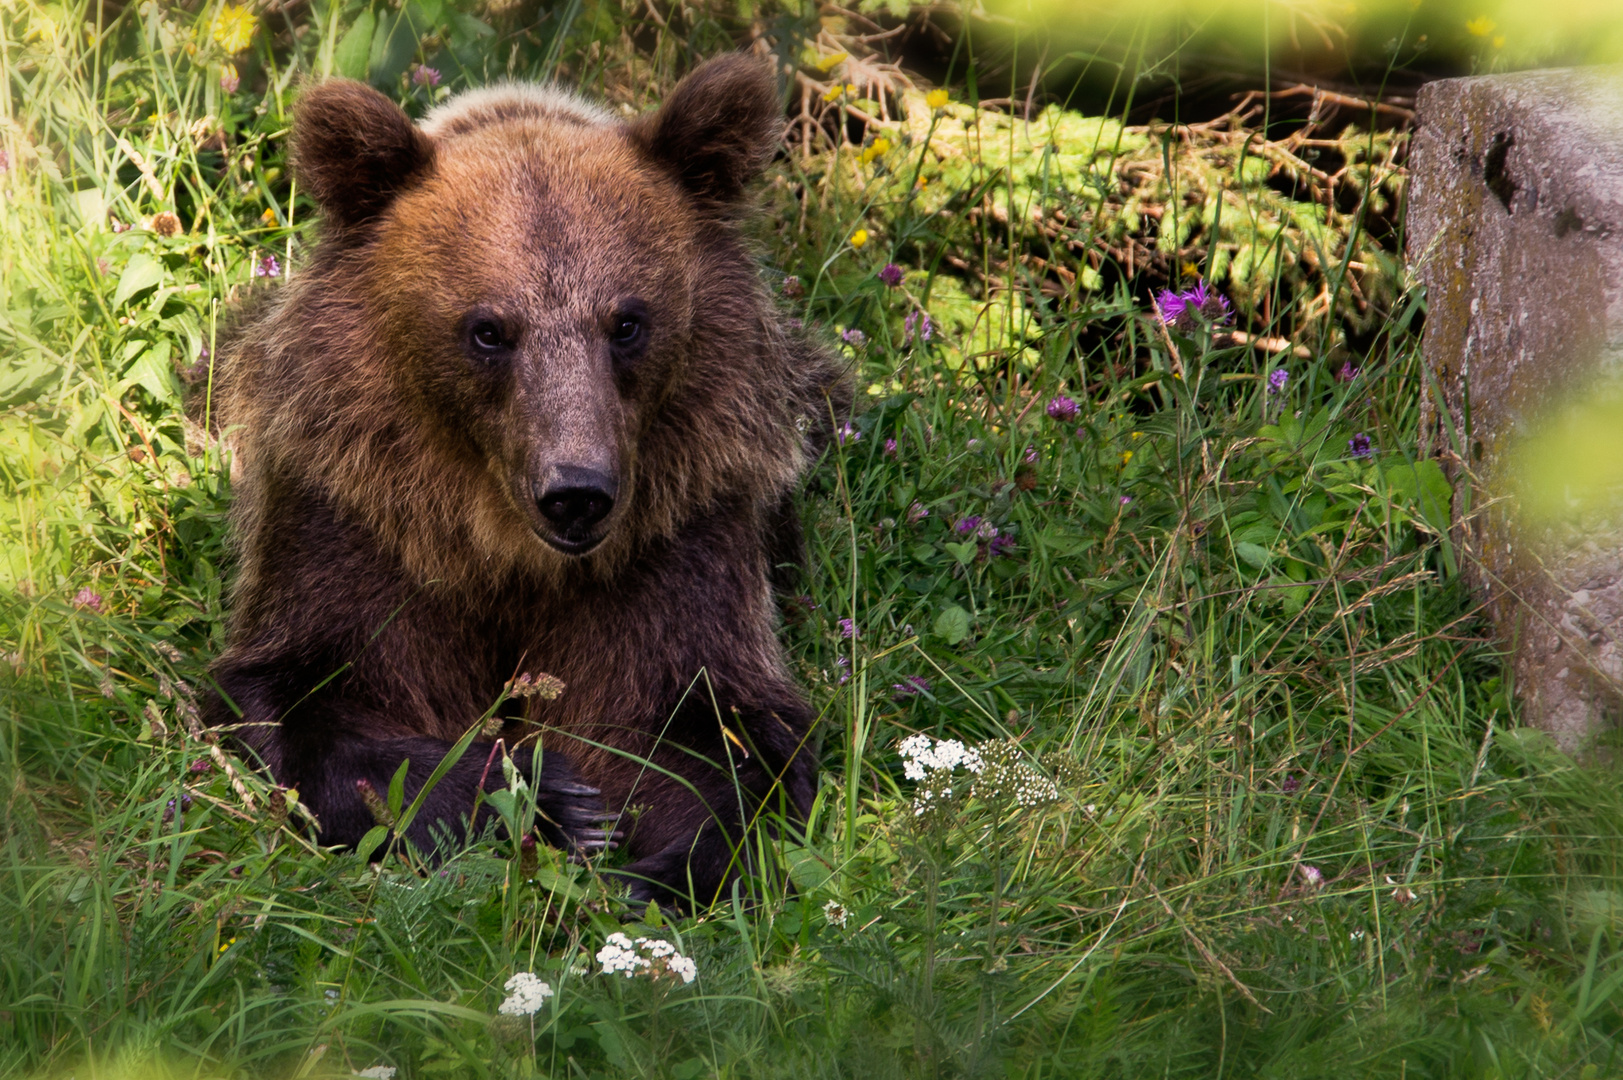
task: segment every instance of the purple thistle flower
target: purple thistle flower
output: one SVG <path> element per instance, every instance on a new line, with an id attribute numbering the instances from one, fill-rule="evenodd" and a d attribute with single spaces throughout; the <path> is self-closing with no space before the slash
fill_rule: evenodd
<path id="1" fill-rule="evenodd" d="M 926 342 L 932 338 L 933 324 L 931 318 L 928 314 L 915 311 L 908 315 L 904 321 L 904 343 L 912 341 L 916 333 L 919 341 Z"/>
<path id="2" fill-rule="evenodd" d="M 897 453 L 898 444 L 896 438 L 889 438 L 885 440 L 883 449 L 886 456 L 894 457 Z"/>
<path id="3" fill-rule="evenodd" d="M 1267 380 L 1268 388 L 1270 393 L 1282 392 L 1287 384 L 1289 377 L 1288 371 L 1282 367 L 1269 373 Z"/>
<path id="4" fill-rule="evenodd" d="M 1185 333 L 1190 333 L 1200 328 L 1203 322 L 1215 324 L 1225 322 L 1232 316 L 1229 301 L 1198 278 L 1195 288 L 1180 293 L 1165 289 L 1155 297 L 1156 312 L 1164 326 Z"/>
<path id="5" fill-rule="evenodd" d="M 1051 399 L 1046 407 L 1047 414 L 1053 419 L 1063 422 L 1067 422 L 1075 419 L 1079 413 L 1078 405 L 1071 397 L 1060 395 Z"/>
<path id="6" fill-rule="evenodd" d="M 841 639 L 851 639 L 856 637 L 857 633 L 856 626 L 853 619 L 849 618 L 840 619 L 838 623 Z"/>
<path id="7" fill-rule="evenodd" d="M 1350 382 L 1357 378 L 1361 369 L 1352 365 L 1351 361 L 1345 361 L 1339 370 L 1336 375 L 1336 380 L 1342 382 Z"/>
<path id="8" fill-rule="evenodd" d="M 863 434 L 848 420 L 837 431 L 837 440 L 842 446 L 848 442 L 854 443 L 861 440 Z"/>
<path id="9" fill-rule="evenodd" d="M 995 536 L 989 544 L 989 552 L 992 557 L 1003 557 L 1012 556 L 1017 545 L 1015 540 L 1010 536 L 1004 534 Z"/>
<path id="10" fill-rule="evenodd" d="M 437 87 L 441 80 L 441 73 L 434 68 L 423 65 L 417 65 L 412 72 L 411 80 L 416 86 L 431 87 Z"/>
<path id="11" fill-rule="evenodd" d="M 1180 328 L 1184 325 L 1180 322 L 1185 316 L 1187 304 L 1183 295 L 1168 289 L 1157 294 L 1154 301 L 1158 315 L 1164 326 Z"/>
<path id="12" fill-rule="evenodd" d="M 1197 279 L 1196 287 L 1183 295 L 1186 310 L 1193 308 L 1204 319 L 1213 324 L 1225 322 L 1231 317 L 1231 308 L 1228 299 L 1209 287 L 1203 280 Z"/>
<path id="13" fill-rule="evenodd" d="M 1357 433 L 1348 442 L 1349 450 L 1352 457 L 1357 458 L 1368 458 L 1372 456 L 1373 450 L 1369 436 L 1364 433 Z"/>
<path id="14" fill-rule="evenodd" d="M 887 286 L 892 288 L 900 286 L 903 280 L 904 273 L 901 267 L 893 263 L 887 263 L 878 273 L 879 280 Z"/>
<path id="15" fill-rule="evenodd" d="M 930 512 L 922 503 L 915 501 L 910 506 L 907 513 L 907 521 L 911 524 L 915 524 L 919 521 L 929 516 Z"/>
<path id="16" fill-rule="evenodd" d="M 99 614 L 104 610 L 104 602 L 102 596 L 86 585 L 75 595 L 72 602 L 75 607 L 84 610 L 89 610 Z"/>
<path id="17" fill-rule="evenodd" d="M 281 265 L 275 254 L 267 253 L 255 260 L 253 268 L 253 276 L 257 278 L 264 277 L 273 278 L 281 276 Z"/>
<path id="18" fill-rule="evenodd" d="M 860 348 L 865 344 L 866 338 L 865 333 L 858 329 L 849 329 L 844 331 L 840 335 L 843 341 L 855 348 Z"/>
<path id="19" fill-rule="evenodd" d="M 906 678 L 903 682 L 892 684 L 892 688 L 896 697 L 916 696 L 921 693 L 926 693 L 930 691 L 932 685 L 923 676 L 913 675 Z"/>
<path id="20" fill-rule="evenodd" d="M 978 516 L 969 516 L 960 519 L 955 526 L 955 531 L 960 535 L 966 536 L 976 532 L 982 522 L 982 518 Z"/>

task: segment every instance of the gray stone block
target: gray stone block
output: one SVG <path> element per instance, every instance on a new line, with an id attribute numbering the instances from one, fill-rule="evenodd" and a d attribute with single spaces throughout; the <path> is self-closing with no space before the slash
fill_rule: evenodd
<path id="1" fill-rule="evenodd" d="M 1623 376 L 1623 67 L 1535 72 L 1434 82 L 1419 93 L 1407 217 L 1409 261 L 1427 290 L 1429 305 L 1422 350 L 1434 381 L 1425 418 L 1425 437 L 1458 479 L 1456 543 L 1509 650 L 1525 715 L 1569 750 L 1580 749 L 1623 711 L 1623 513 L 1590 515 L 1582 522 L 1536 525 L 1518 515 L 1510 482 L 1515 442 L 1561 402 Z"/>

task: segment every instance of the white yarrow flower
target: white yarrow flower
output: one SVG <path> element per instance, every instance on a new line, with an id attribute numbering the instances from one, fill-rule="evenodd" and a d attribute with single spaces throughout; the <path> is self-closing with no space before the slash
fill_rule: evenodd
<path id="1" fill-rule="evenodd" d="M 500 1014 L 512 1016 L 531 1016 L 555 993 L 549 985 L 530 972 L 521 972 L 508 979 L 504 988 L 512 995 L 503 1001 L 498 1010 Z"/>
<path id="2" fill-rule="evenodd" d="M 604 975 L 622 974 L 630 980 L 642 972 L 653 978 L 665 972 L 676 976 L 685 984 L 693 981 L 697 974 L 696 963 L 678 952 L 675 946 L 668 941 L 643 937 L 633 941 L 623 933 L 617 932 L 609 935 L 595 957 Z"/>
<path id="3" fill-rule="evenodd" d="M 833 925 L 843 927 L 849 916 L 848 910 L 836 900 L 828 900 L 823 907 L 823 911 L 828 922 Z"/>

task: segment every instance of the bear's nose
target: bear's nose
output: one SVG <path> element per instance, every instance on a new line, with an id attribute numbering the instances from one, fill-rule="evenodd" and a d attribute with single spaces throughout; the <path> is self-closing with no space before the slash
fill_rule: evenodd
<path id="1" fill-rule="evenodd" d="M 538 506 L 542 515 L 564 535 L 585 533 L 603 520 L 613 510 L 618 484 L 613 476 L 593 469 L 561 465 L 555 469 L 551 481 L 537 497 Z"/>

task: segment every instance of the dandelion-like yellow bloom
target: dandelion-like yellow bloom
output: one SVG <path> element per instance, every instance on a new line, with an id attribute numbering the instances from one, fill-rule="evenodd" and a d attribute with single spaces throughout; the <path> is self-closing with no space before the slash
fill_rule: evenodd
<path id="1" fill-rule="evenodd" d="M 860 228 L 850 235 L 849 242 L 853 248 L 859 249 L 865 245 L 869 239 L 869 235 L 866 229 Z"/>
<path id="2" fill-rule="evenodd" d="M 816 63 L 816 67 L 821 71 L 826 73 L 848 58 L 847 52 L 837 52 L 821 58 Z"/>
<path id="3" fill-rule="evenodd" d="M 1121 455 L 1121 464 L 1124 466 L 1128 464 L 1134 455 L 1133 451 L 1129 450 L 1123 452 Z"/>
<path id="4" fill-rule="evenodd" d="M 265 225 L 270 226 L 275 225 L 277 220 L 276 213 L 273 208 L 267 207 L 261 215 L 261 220 Z"/>
<path id="5" fill-rule="evenodd" d="M 927 93 L 925 100 L 928 107 L 932 109 L 939 109 L 945 107 L 950 101 L 950 95 L 948 91 L 944 89 L 936 89 Z"/>
<path id="6" fill-rule="evenodd" d="M 887 138 L 881 137 L 876 139 L 872 144 L 861 152 L 860 159 L 862 163 L 866 164 L 888 152 L 891 148 L 891 143 Z"/>
<path id="7" fill-rule="evenodd" d="M 212 37 L 228 54 L 236 54 L 246 49 L 250 43 L 257 24 L 255 16 L 244 6 L 229 4 L 221 9 L 212 26 Z"/>
<path id="8" fill-rule="evenodd" d="M 1486 37 L 1498 26 L 1494 20 L 1485 15 L 1480 15 L 1465 23 L 1465 29 L 1472 35 L 1478 37 Z"/>

